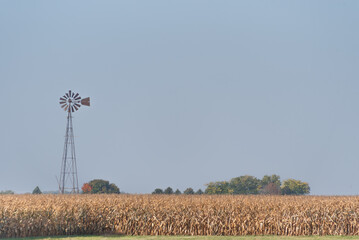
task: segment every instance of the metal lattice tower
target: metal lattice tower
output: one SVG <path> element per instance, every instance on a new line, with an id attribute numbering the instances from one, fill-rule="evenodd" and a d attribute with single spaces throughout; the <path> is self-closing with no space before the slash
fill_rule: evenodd
<path id="1" fill-rule="evenodd" d="M 61 168 L 59 184 L 59 191 L 62 195 L 67 192 L 74 193 L 79 193 L 76 157 L 75 148 L 72 119 L 72 113 L 78 110 L 82 106 L 80 105 L 90 106 L 90 98 L 81 99 L 78 93 L 71 92 L 71 90 L 60 98 L 60 104 L 63 109 L 68 112 L 65 139 L 62 161 Z"/>

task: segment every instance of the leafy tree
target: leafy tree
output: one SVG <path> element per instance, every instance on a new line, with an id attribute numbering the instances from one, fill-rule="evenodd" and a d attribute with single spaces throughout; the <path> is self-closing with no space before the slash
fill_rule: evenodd
<path id="1" fill-rule="evenodd" d="M 281 188 L 276 184 L 271 182 L 269 183 L 263 187 L 260 191 L 261 194 L 272 195 L 280 195 L 281 193 Z"/>
<path id="2" fill-rule="evenodd" d="M 99 194 L 118 193 L 116 194 L 120 193 L 119 189 L 114 183 L 110 184 L 109 181 L 104 180 L 100 179 L 94 179 L 88 183 L 92 188 L 91 193 Z"/>
<path id="3" fill-rule="evenodd" d="M 88 183 L 84 183 L 81 189 L 83 190 L 81 191 L 85 194 L 88 194 L 92 192 L 92 188 L 90 184 Z"/>
<path id="4" fill-rule="evenodd" d="M 184 192 L 184 194 L 191 195 L 195 193 L 193 189 L 191 188 L 187 188 Z"/>
<path id="5" fill-rule="evenodd" d="M 100 179 L 95 179 L 91 181 L 90 180 L 89 184 L 92 188 L 92 193 L 107 193 L 107 190 L 109 186 L 109 181 L 107 181 Z"/>
<path id="6" fill-rule="evenodd" d="M 208 194 L 226 194 L 230 193 L 229 184 L 228 182 L 224 181 L 220 182 L 212 182 L 208 184 L 206 184 L 207 188 L 206 186 L 205 193 Z"/>
<path id="7" fill-rule="evenodd" d="M 270 176 L 269 175 L 265 175 L 262 179 L 260 183 L 259 189 L 261 194 L 277 195 L 281 194 L 281 191 L 280 187 L 281 185 L 280 176 L 274 174 Z"/>
<path id="8" fill-rule="evenodd" d="M 270 183 L 272 183 L 278 186 L 279 188 L 281 185 L 280 177 L 281 176 L 277 175 L 274 174 L 270 176 L 268 175 L 263 176 L 263 177 L 260 184 L 261 184 L 261 188 L 263 188 Z"/>
<path id="9" fill-rule="evenodd" d="M 120 189 L 113 183 L 112 182 L 109 186 L 108 193 L 113 194 L 118 194 L 120 193 Z"/>
<path id="10" fill-rule="evenodd" d="M 159 188 L 157 188 L 151 193 L 154 194 L 163 194 L 163 190 Z"/>
<path id="11" fill-rule="evenodd" d="M 229 185 L 230 188 L 233 192 L 233 194 L 256 194 L 258 193 L 258 189 L 260 185 L 260 180 L 252 176 L 246 175 L 244 176 L 242 176 L 234 178 L 231 179 Z"/>
<path id="12" fill-rule="evenodd" d="M 309 194 L 310 192 L 310 188 L 308 183 L 293 179 L 289 179 L 284 181 L 281 187 L 282 193 L 282 194 L 287 195 L 300 195 Z"/>
<path id="13" fill-rule="evenodd" d="M 309 184 L 298 180 L 290 179 L 286 180 L 281 185 L 280 176 L 274 174 L 272 175 L 266 175 L 260 180 L 255 177 L 247 175 L 234 178 L 232 178 L 229 182 L 225 181 L 211 182 L 206 185 L 205 193 L 208 194 L 259 194 L 257 193 L 266 194 L 270 194 L 274 195 L 281 194 L 289 194 L 294 195 L 309 194 L 310 190 Z"/>
<path id="14" fill-rule="evenodd" d="M 37 186 L 36 186 L 32 193 L 33 194 L 42 194 L 42 193 L 39 187 Z"/>
<path id="15" fill-rule="evenodd" d="M 172 188 L 170 187 L 169 187 L 164 190 L 164 194 L 173 194 L 174 193 Z"/>
<path id="16" fill-rule="evenodd" d="M 177 190 L 173 193 L 177 195 L 178 195 L 182 194 L 180 190 L 179 189 L 175 189 Z"/>
<path id="17" fill-rule="evenodd" d="M 200 189 L 198 189 L 198 191 L 194 194 L 201 195 L 203 194 L 203 191 Z"/>

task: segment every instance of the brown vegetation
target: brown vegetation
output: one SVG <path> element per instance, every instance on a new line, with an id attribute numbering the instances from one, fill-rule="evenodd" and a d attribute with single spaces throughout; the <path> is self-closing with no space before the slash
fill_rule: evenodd
<path id="1" fill-rule="evenodd" d="M 200 195 L 184 196 L 150 195 L 30 195 L 5 195 L 0 197 L 0 238 L 11 237 L 44 236 L 57 235 L 119 233 L 129 235 L 359 235 L 359 197 L 332 197 L 298 196 L 213 196 Z"/>

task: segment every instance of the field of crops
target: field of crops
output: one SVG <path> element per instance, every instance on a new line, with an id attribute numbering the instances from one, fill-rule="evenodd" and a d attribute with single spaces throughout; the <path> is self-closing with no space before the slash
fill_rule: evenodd
<path id="1" fill-rule="evenodd" d="M 219 196 L 197 195 L 192 196 L 150 195 L 11 195 L 1 195 L 0 200 L 0 238 L 13 237 L 96 234 L 112 233 L 130 235 L 274 235 L 285 235 L 289 236 L 304 235 L 359 235 L 359 197 L 326 197 L 304 196 Z"/>

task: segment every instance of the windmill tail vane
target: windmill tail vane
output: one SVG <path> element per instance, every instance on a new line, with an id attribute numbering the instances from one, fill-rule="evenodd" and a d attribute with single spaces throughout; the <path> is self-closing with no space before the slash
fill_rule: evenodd
<path id="1" fill-rule="evenodd" d="M 70 91 L 60 98 L 60 106 L 68 113 L 66 129 L 65 140 L 62 161 L 61 167 L 60 178 L 58 182 L 59 186 L 59 192 L 63 194 L 68 192 L 73 193 L 79 193 L 76 158 L 73 128 L 72 121 L 72 113 L 78 110 L 82 105 L 86 106 L 90 106 L 90 99 L 89 97 L 81 99 L 80 95 L 69 90 Z"/>

